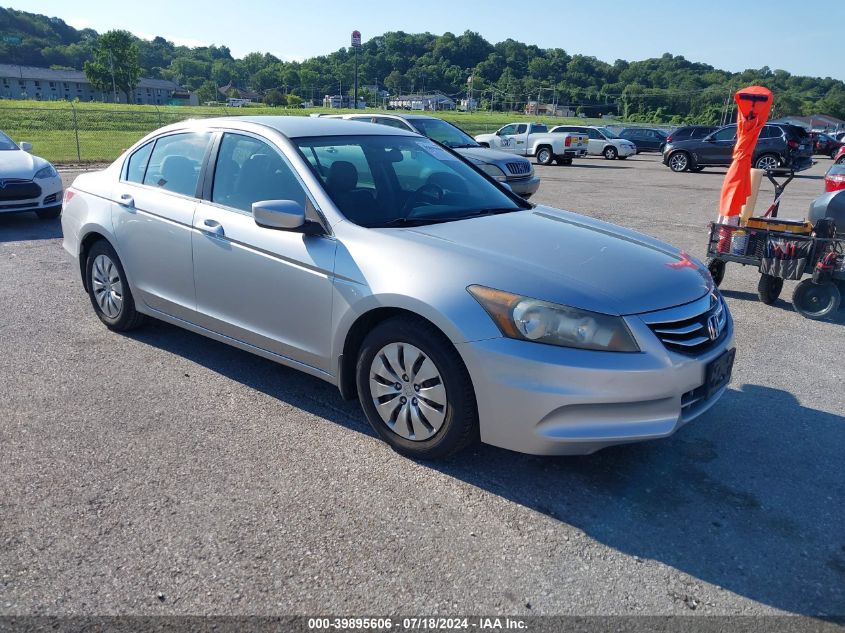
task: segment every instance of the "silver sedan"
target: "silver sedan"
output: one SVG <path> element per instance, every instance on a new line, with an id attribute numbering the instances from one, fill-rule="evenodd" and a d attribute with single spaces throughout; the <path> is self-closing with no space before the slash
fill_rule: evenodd
<path id="1" fill-rule="evenodd" d="M 608 445 L 667 436 L 712 406 L 727 387 L 734 358 L 732 317 L 703 265 L 686 254 L 647 236 L 569 212 L 529 204 L 457 154 L 419 135 L 378 125 L 301 117 L 242 117 L 185 122 L 164 128 L 142 139 L 104 171 L 80 175 L 68 191 L 62 218 L 65 248 L 77 263 L 95 314 L 112 330 L 134 329 L 151 316 L 298 369 L 335 384 L 346 398 L 358 398 L 372 427 L 397 451 L 419 458 L 444 458 L 476 440 L 533 454 L 586 454 Z"/>

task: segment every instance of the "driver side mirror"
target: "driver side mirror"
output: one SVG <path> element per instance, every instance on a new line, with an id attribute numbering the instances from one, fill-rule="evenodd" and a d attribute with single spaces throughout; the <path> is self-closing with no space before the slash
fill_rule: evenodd
<path id="1" fill-rule="evenodd" d="M 252 203 L 252 210 L 255 223 L 261 227 L 282 230 L 294 230 L 301 229 L 305 224 L 305 209 L 297 202 L 290 200 L 266 200 Z"/>
<path id="2" fill-rule="evenodd" d="M 22 141 L 19 144 L 20 149 L 25 152 L 31 152 L 32 148 L 32 144 L 31 143 Z"/>
<path id="3" fill-rule="evenodd" d="M 501 136 L 501 130 L 497 130 L 495 133 L 496 136 Z"/>

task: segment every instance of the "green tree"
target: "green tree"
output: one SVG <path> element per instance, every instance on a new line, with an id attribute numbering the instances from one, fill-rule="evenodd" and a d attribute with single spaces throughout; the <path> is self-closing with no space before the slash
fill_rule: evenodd
<path id="1" fill-rule="evenodd" d="M 301 106 L 302 102 L 302 98 L 297 95 L 293 94 L 288 94 L 286 100 L 289 107 L 297 108 Z"/>
<path id="2" fill-rule="evenodd" d="M 131 94 L 136 88 L 141 70 L 139 62 L 139 51 L 132 34 L 123 30 L 114 30 L 101 35 L 96 41 L 92 59 L 84 63 L 84 71 L 87 78 L 94 87 L 104 92 L 110 91 L 113 85 L 125 95 L 127 104 L 132 102 Z"/>
<path id="3" fill-rule="evenodd" d="M 279 90 L 274 88 L 266 92 L 263 100 L 265 104 L 272 106 L 276 106 L 285 105 L 287 101 L 284 94 Z"/>

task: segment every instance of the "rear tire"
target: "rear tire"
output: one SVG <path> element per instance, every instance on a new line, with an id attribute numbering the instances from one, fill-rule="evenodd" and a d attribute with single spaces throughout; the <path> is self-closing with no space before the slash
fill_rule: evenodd
<path id="1" fill-rule="evenodd" d="M 761 302 L 767 305 L 773 305 L 777 300 L 781 293 L 784 282 L 783 278 L 773 276 L 766 274 L 761 274 L 758 283 L 758 296 Z"/>
<path id="2" fill-rule="evenodd" d="M 479 438 L 478 417 L 475 396 L 469 374 L 460 356 L 447 338 L 429 322 L 415 317 L 400 316 L 383 321 L 365 337 L 359 353 L 356 368 L 356 381 L 359 398 L 368 421 L 381 438 L 400 454 L 416 459 L 439 459 L 453 455 Z M 435 409 L 441 403 L 445 411 Z M 405 349 L 412 356 L 406 358 Z M 427 392 L 428 398 L 420 395 Z"/>
<path id="3" fill-rule="evenodd" d="M 779 157 L 773 154 L 763 154 L 757 158 L 754 164 L 756 169 L 767 170 L 773 169 L 780 166 L 782 162 Z"/>
<path id="4" fill-rule="evenodd" d="M 60 206 L 59 206 L 42 209 L 36 210 L 35 212 L 38 218 L 42 220 L 52 220 L 57 218 L 61 215 L 62 207 Z"/>
<path id="5" fill-rule="evenodd" d="M 551 165 L 555 158 L 554 154 L 552 150 L 549 146 L 542 146 L 538 148 L 536 156 L 536 160 L 538 164 L 546 166 Z"/>
<path id="6" fill-rule="evenodd" d="M 112 246 L 103 239 L 92 244 L 86 258 L 86 283 L 92 306 L 99 319 L 110 329 L 116 331 L 127 331 L 138 327 L 143 324 L 145 317 L 135 309 L 134 300 L 122 264 Z"/>
<path id="7" fill-rule="evenodd" d="M 797 285 L 793 293 L 793 307 L 804 317 L 815 320 L 823 319 L 833 314 L 838 310 L 841 300 L 841 294 L 837 285 L 831 281 L 819 284 L 815 283 L 810 279 L 806 279 Z"/>

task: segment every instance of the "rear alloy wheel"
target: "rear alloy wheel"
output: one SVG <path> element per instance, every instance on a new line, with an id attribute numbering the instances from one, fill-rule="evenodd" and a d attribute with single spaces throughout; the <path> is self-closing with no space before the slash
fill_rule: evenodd
<path id="1" fill-rule="evenodd" d="M 136 311 L 134 301 L 123 268 L 115 251 L 106 241 L 102 240 L 95 243 L 88 252 L 86 260 L 86 283 L 93 308 L 99 319 L 110 329 L 117 331 L 127 331 L 140 326 L 144 320 L 144 315 Z"/>
<path id="2" fill-rule="evenodd" d="M 618 153 L 617 149 L 613 146 L 607 146 L 603 152 L 605 159 L 610 160 L 614 160 L 618 157 Z"/>
<path id="3" fill-rule="evenodd" d="M 784 282 L 783 278 L 778 277 L 766 274 L 761 274 L 758 284 L 758 296 L 761 302 L 767 305 L 773 305 L 777 300 L 781 293 Z"/>
<path id="4" fill-rule="evenodd" d="M 538 148 L 536 157 L 537 163 L 546 166 L 551 165 L 554 160 L 554 155 L 550 147 L 546 146 L 541 146 L 543 147 Z"/>
<path id="5" fill-rule="evenodd" d="M 60 216 L 62 208 L 61 206 L 57 206 L 48 208 L 36 210 L 36 214 L 39 219 L 44 220 L 52 220 L 57 218 Z"/>
<path id="6" fill-rule="evenodd" d="M 411 317 L 396 317 L 383 322 L 369 333 L 362 344 L 357 363 L 356 380 L 359 399 L 371 426 L 397 452 L 413 458 L 435 459 L 450 456 L 478 438 L 478 420 L 474 393 L 468 373 L 458 353 L 445 336 L 429 322 Z"/>
<path id="7" fill-rule="evenodd" d="M 765 154 L 760 156 L 755 163 L 755 168 L 760 169 L 766 171 L 779 167 L 781 162 L 779 158 L 772 154 Z"/>
<path id="8" fill-rule="evenodd" d="M 668 165 L 673 172 L 682 172 L 687 170 L 690 165 L 690 160 L 689 155 L 685 152 L 679 151 L 671 154 L 668 160 Z"/>
<path id="9" fill-rule="evenodd" d="M 834 282 L 815 283 L 810 279 L 806 279 L 797 285 L 793 293 L 793 306 L 802 316 L 814 320 L 823 319 L 833 314 L 838 310 L 841 299 L 841 292 Z"/>

